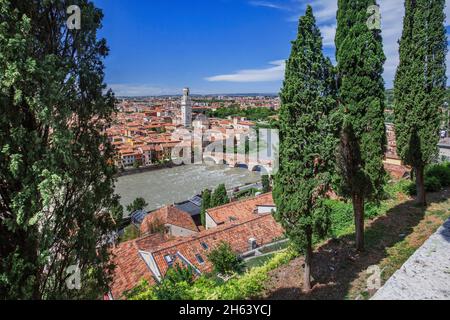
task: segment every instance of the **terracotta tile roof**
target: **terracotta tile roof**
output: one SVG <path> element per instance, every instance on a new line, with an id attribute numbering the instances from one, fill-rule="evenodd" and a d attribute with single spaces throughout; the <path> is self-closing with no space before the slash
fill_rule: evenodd
<path id="1" fill-rule="evenodd" d="M 394 178 L 397 179 L 401 179 L 406 177 L 411 171 L 411 169 L 405 166 L 398 165 L 385 163 L 384 166 L 385 170 Z"/>
<path id="2" fill-rule="evenodd" d="M 146 216 L 144 220 L 141 225 L 141 233 L 145 234 L 150 232 L 150 227 L 152 223 L 159 222 L 164 224 L 168 224 L 176 226 L 196 232 L 199 231 L 195 223 L 192 218 L 188 213 L 183 211 L 179 209 L 174 206 L 166 206 Z"/>
<path id="3" fill-rule="evenodd" d="M 176 238 L 169 238 L 161 234 L 155 234 L 121 244 L 113 250 L 114 257 L 113 261 L 117 266 L 115 270 L 113 284 L 111 289 L 114 299 L 120 299 L 125 291 L 132 289 L 143 279 L 147 280 L 150 284 L 154 284 L 158 275 L 164 276 L 169 268 L 166 257 L 170 256 L 175 264 L 189 264 L 195 267 L 199 272 L 204 273 L 212 271 L 212 265 L 208 260 L 207 256 L 209 252 L 223 242 L 229 243 L 235 252 L 240 254 L 249 251 L 249 239 L 255 239 L 258 247 L 268 244 L 283 236 L 284 231 L 271 214 L 252 214 L 257 205 L 264 205 L 273 203 L 270 193 L 255 198 L 220 207 L 223 209 L 229 207 L 241 208 L 247 212 L 251 212 L 245 220 L 244 214 L 238 220 L 225 224 L 216 228 L 202 231 L 190 237 Z M 146 263 L 138 251 L 142 252 L 149 260 L 153 259 L 156 265 L 153 272 Z M 167 213 L 174 212 L 173 207 L 167 207 L 157 211 L 163 216 Z M 198 261 L 198 256 L 203 261 Z"/>
<path id="4" fill-rule="evenodd" d="M 254 126 L 255 124 L 254 122 L 248 121 L 242 121 L 238 122 L 239 125 L 250 126 Z"/>
<path id="5" fill-rule="evenodd" d="M 230 221 L 230 219 L 235 220 L 247 220 L 255 215 L 254 212 L 257 206 L 266 205 L 270 206 L 274 206 L 274 202 L 271 193 L 267 193 L 251 199 L 245 199 L 240 201 L 234 202 L 218 207 L 207 210 L 208 215 L 213 219 L 216 224 L 222 224 Z"/>
<path id="6" fill-rule="evenodd" d="M 134 240 L 119 244 L 119 245 L 112 250 L 112 261 L 116 266 L 113 275 L 113 282 L 111 286 L 111 292 L 115 300 L 116 299 L 121 299 L 124 292 L 134 288 L 142 280 L 147 280 L 150 284 L 154 284 L 155 282 L 151 272 L 144 261 L 139 254 L 139 250 L 147 250 L 162 243 L 168 239 L 160 234 L 156 234 L 145 237 L 138 240 Z"/>
<path id="7" fill-rule="evenodd" d="M 269 244 L 273 242 L 284 234 L 282 227 L 277 223 L 271 214 L 265 214 L 244 222 L 228 224 L 214 229 L 207 230 L 188 238 L 178 238 L 161 244 L 151 252 L 162 275 L 165 275 L 169 267 L 164 258 L 169 255 L 175 257 L 180 254 L 202 273 L 212 271 L 212 264 L 208 261 L 207 256 L 210 250 L 215 248 L 223 242 L 229 243 L 235 252 L 240 254 L 249 251 L 249 239 L 255 238 L 258 246 Z M 196 255 L 200 255 L 205 263 L 200 263 L 197 259 Z M 208 249 L 205 249 L 203 245 L 207 245 Z"/>

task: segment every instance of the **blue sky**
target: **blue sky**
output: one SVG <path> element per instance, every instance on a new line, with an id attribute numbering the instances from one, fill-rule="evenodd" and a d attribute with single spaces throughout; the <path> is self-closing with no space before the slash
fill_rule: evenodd
<path id="1" fill-rule="evenodd" d="M 94 0 L 97 6 L 103 9 L 105 17 L 100 35 L 107 39 L 111 52 L 106 61 L 106 82 L 119 95 L 155 95 L 180 93 L 183 87 L 189 86 L 192 92 L 199 94 L 222 93 L 275 93 L 279 92 L 284 74 L 284 61 L 289 56 L 291 41 L 296 37 L 298 17 L 303 13 L 308 3 L 312 5 L 324 38 L 325 51 L 334 61 L 334 47 L 335 19 L 337 0 L 276 0 L 270 1 L 244 0 Z M 391 87 L 398 60 L 398 48 L 397 41 L 400 36 L 404 11 L 402 0 L 380 0 L 383 22 L 383 31 L 387 60 L 385 74 L 386 86 Z"/>

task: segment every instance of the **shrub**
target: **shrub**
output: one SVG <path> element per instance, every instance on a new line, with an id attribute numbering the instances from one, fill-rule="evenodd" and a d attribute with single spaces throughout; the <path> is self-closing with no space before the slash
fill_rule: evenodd
<path id="1" fill-rule="evenodd" d="M 225 184 L 220 184 L 217 189 L 212 193 L 210 203 L 210 207 L 212 208 L 224 205 L 229 203 L 230 201 L 228 197 L 228 196 Z"/>
<path id="2" fill-rule="evenodd" d="M 140 236 L 140 231 L 134 224 L 128 226 L 124 229 L 124 233 L 120 238 L 120 242 L 124 242 L 136 239 Z"/>
<path id="3" fill-rule="evenodd" d="M 157 234 L 155 233 L 165 234 L 166 232 L 166 227 L 164 223 L 164 222 L 157 218 L 154 221 L 150 222 L 146 222 L 147 224 L 147 229 L 149 234 Z"/>
<path id="4" fill-rule="evenodd" d="M 240 273 L 244 269 L 244 265 L 242 259 L 235 253 L 233 251 L 229 243 L 222 242 L 216 249 L 212 250 L 208 256 L 208 258 L 214 266 L 214 270 L 218 273 L 225 275 L 230 275 L 234 273 Z"/>
<path id="5" fill-rule="evenodd" d="M 443 188 L 439 179 L 435 177 L 430 177 L 426 176 L 424 181 L 425 185 L 425 191 L 428 192 L 437 192 L 439 191 Z M 407 194 L 411 196 L 413 196 L 417 195 L 417 188 L 415 183 L 413 182 L 412 182 L 408 185 L 407 190 Z"/>
<path id="6" fill-rule="evenodd" d="M 242 300 L 257 297 L 264 289 L 264 285 L 268 277 L 269 272 L 287 263 L 297 256 L 293 251 L 289 250 L 288 251 L 278 254 L 265 265 L 251 269 L 241 276 L 219 285 L 210 279 L 202 278 L 195 282 L 191 289 L 189 290 L 191 296 L 198 300 Z"/>
<path id="7" fill-rule="evenodd" d="M 445 164 L 440 164 L 432 165 L 427 168 L 425 172 L 425 176 L 430 178 L 434 177 L 434 178 L 438 179 L 442 187 L 446 187 L 450 186 L 450 168 L 449 163 L 443 163 Z"/>
<path id="8" fill-rule="evenodd" d="M 406 189 L 406 193 L 410 196 L 414 196 L 417 195 L 417 190 L 416 183 L 412 182 L 410 182 Z"/>
<path id="9" fill-rule="evenodd" d="M 241 199 L 255 196 L 255 194 L 259 191 L 255 188 L 253 188 L 246 190 L 237 192 L 234 196 L 235 199 Z"/>
<path id="10" fill-rule="evenodd" d="M 354 226 L 354 216 L 352 204 L 344 202 L 335 200 L 327 200 L 327 204 L 331 210 L 331 237 L 339 237 L 343 235 L 348 233 Z M 365 218 L 369 219 L 373 219 L 383 214 L 387 209 L 384 203 L 376 204 L 378 203 L 367 202 L 365 205 Z"/>
<path id="11" fill-rule="evenodd" d="M 331 235 L 334 237 L 338 237 L 344 233 L 353 226 L 353 210 L 351 204 L 340 201 L 334 200 L 327 200 L 326 203 L 329 207 L 331 211 L 330 220 L 331 218 Z"/>
<path id="12" fill-rule="evenodd" d="M 176 265 L 168 270 L 166 275 L 159 284 L 155 286 L 153 291 L 155 296 L 157 300 L 189 300 L 190 298 L 188 290 L 194 282 L 194 274 L 192 268 L 184 268 L 178 265 Z"/>
<path id="13" fill-rule="evenodd" d="M 439 178 L 431 176 L 432 177 L 429 176 L 425 177 L 425 188 L 427 192 L 436 192 L 441 190 L 442 188 L 442 186 Z"/>
<path id="14" fill-rule="evenodd" d="M 269 175 L 263 175 L 262 178 L 263 193 L 267 193 L 270 192 L 271 188 L 270 178 Z"/>
<path id="15" fill-rule="evenodd" d="M 365 205 L 365 218 L 370 219 L 376 218 L 377 217 L 383 213 L 383 208 L 380 204 L 370 203 L 370 202 Z"/>
<path id="16" fill-rule="evenodd" d="M 411 182 L 410 180 L 403 179 L 405 180 L 401 180 L 394 183 L 389 183 L 385 185 L 384 191 L 385 195 L 383 200 L 387 200 L 396 199 L 399 193 L 401 193 L 408 194 L 408 190 Z"/>
<path id="17" fill-rule="evenodd" d="M 170 296 L 180 296 L 186 300 L 242 300 L 258 296 L 264 289 L 264 284 L 268 278 L 268 273 L 273 270 L 281 266 L 286 264 L 298 255 L 291 250 L 277 254 L 269 262 L 262 266 L 251 269 L 241 276 L 230 280 L 224 283 L 219 283 L 212 278 L 203 276 L 197 279 L 192 285 L 186 286 L 186 284 L 181 285 L 170 292 L 179 292 Z M 156 300 L 160 299 L 160 295 L 155 294 L 155 287 L 151 287 L 147 284 L 142 284 L 131 293 L 126 297 L 131 300 Z"/>

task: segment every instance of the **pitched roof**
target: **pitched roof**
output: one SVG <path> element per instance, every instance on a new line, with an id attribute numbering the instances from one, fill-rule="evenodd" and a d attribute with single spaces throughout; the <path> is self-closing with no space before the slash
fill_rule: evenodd
<path id="1" fill-rule="evenodd" d="M 411 169 L 405 166 L 392 164 L 386 163 L 384 163 L 384 167 L 385 169 L 393 178 L 397 179 L 401 179 L 406 177 L 411 171 Z"/>
<path id="2" fill-rule="evenodd" d="M 114 299 L 121 299 L 124 292 L 133 288 L 143 279 L 147 280 L 152 285 L 159 276 L 164 276 L 169 268 L 166 257 L 170 256 L 174 264 L 182 263 L 191 265 L 202 273 L 210 272 L 213 266 L 208 260 L 209 251 L 215 248 L 223 242 L 229 243 L 234 251 L 240 254 L 249 251 L 249 239 L 255 239 L 258 246 L 262 246 L 273 242 L 284 234 L 283 228 L 278 224 L 270 213 L 260 214 L 253 214 L 253 210 L 259 205 L 270 205 L 271 195 L 267 194 L 255 198 L 233 203 L 239 208 L 243 208 L 252 214 L 246 217 L 242 215 L 239 219 L 212 229 L 201 231 L 189 237 L 169 238 L 161 234 L 155 234 L 121 244 L 115 248 L 113 262 L 117 265 L 114 275 L 114 279 L 111 289 Z M 169 207 L 158 210 L 162 214 L 170 211 Z M 249 207 L 252 203 L 254 208 L 244 207 L 242 202 L 246 202 Z M 222 206 L 221 209 L 233 206 Z M 197 259 L 197 255 L 201 258 L 202 262 Z M 149 264 L 144 261 L 144 256 Z"/>
<path id="3" fill-rule="evenodd" d="M 122 243 L 115 247 L 112 251 L 112 262 L 116 265 L 113 275 L 113 282 L 111 286 L 111 293 L 115 299 L 121 299 L 124 292 L 133 289 L 142 280 L 147 280 L 150 284 L 154 284 L 155 281 L 150 271 L 145 262 L 139 254 L 139 250 L 147 250 L 167 240 L 165 236 L 161 234 L 155 234 L 143 238 Z"/>
<path id="4" fill-rule="evenodd" d="M 163 276 L 167 271 L 169 266 L 165 260 L 165 256 L 170 256 L 175 257 L 180 255 L 189 261 L 189 263 L 201 272 L 210 272 L 212 269 L 212 264 L 208 261 L 207 256 L 210 250 L 215 248 L 223 242 L 229 243 L 235 252 L 240 254 L 249 251 L 249 239 L 254 238 L 257 242 L 258 246 L 269 244 L 273 242 L 284 234 L 282 227 L 277 223 L 271 214 L 265 214 L 249 220 L 229 224 L 216 228 L 204 231 L 190 237 L 184 238 L 177 238 L 167 242 L 162 243 L 151 251 L 160 272 Z M 200 255 L 205 263 L 200 263 L 197 259 L 196 255 Z M 205 244 L 209 249 L 203 248 Z"/>
<path id="5" fill-rule="evenodd" d="M 144 220 L 141 225 L 141 233 L 145 234 L 150 232 L 150 228 L 153 223 L 158 222 L 167 225 L 167 224 L 177 226 L 191 231 L 198 232 L 198 229 L 190 214 L 181 210 L 174 206 L 166 206 L 154 212 L 149 214 Z"/>
<path id="6" fill-rule="evenodd" d="M 207 210 L 208 215 L 213 219 L 216 224 L 222 224 L 228 222 L 232 220 L 245 220 L 250 218 L 254 215 L 254 211 L 257 206 L 267 205 L 268 206 L 274 206 L 274 202 L 273 200 L 272 193 L 266 193 L 268 194 L 263 194 L 254 198 L 241 200 L 241 201 L 234 202 L 218 207 L 213 208 Z"/>

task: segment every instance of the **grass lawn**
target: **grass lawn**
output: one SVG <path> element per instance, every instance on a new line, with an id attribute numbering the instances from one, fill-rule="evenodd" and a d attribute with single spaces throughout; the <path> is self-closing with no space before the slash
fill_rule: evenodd
<path id="1" fill-rule="evenodd" d="M 246 269 L 249 269 L 261 266 L 263 265 L 272 259 L 275 255 L 275 253 L 271 254 L 270 254 L 259 257 L 254 258 L 245 262 Z"/>

